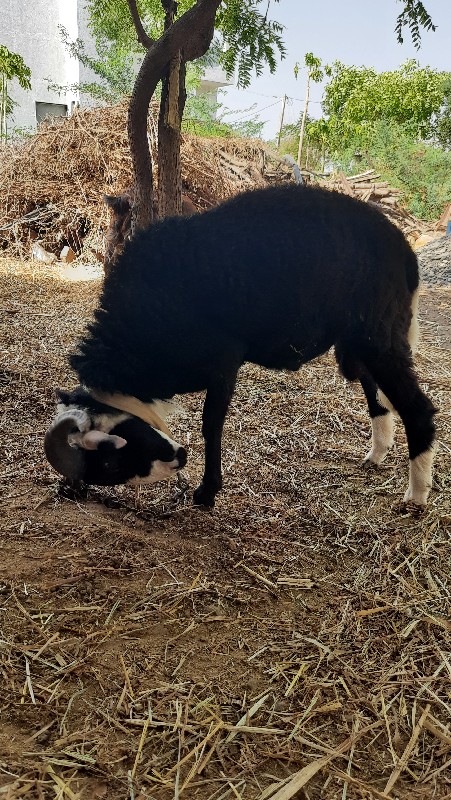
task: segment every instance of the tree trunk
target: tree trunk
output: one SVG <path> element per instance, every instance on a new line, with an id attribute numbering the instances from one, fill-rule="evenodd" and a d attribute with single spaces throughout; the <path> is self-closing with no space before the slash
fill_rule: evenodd
<path id="1" fill-rule="evenodd" d="M 185 67 L 180 51 L 171 60 L 162 79 L 162 91 L 158 123 L 158 215 L 162 217 L 175 215 L 181 213 L 182 207 L 182 181 L 180 151 L 181 139 L 181 123 L 186 99 L 185 78 Z M 165 24 L 165 31 L 173 24 L 176 12 L 176 3 L 162 0 L 166 9 Z"/>
<path id="2" fill-rule="evenodd" d="M 181 137 L 181 123 L 186 99 L 185 78 L 185 65 L 179 53 L 171 62 L 168 77 L 163 80 L 163 89 L 167 84 L 167 90 L 161 104 L 158 125 L 158 202 L 159 216 L 163 217 L 181 213 L 182 205 L 182 178 L 180 153 Z"/>
<path id="3" fill-rule="evenodd" d="M 134 85 L 128 113 L 128 133 L 135 178 L 135 197 L 132 212 L 132 234 L 138 229 L 146 228 L 151 222 L 153 217 L 152 209 L 153 195 L 152 164 L 147 138 L 147 116 L 150 100 L 169 62 L 180 52 L 182 62 L 196 59 L 207 52 L 213 37 L 215 16 L 221 0 L 198 0 L 198 2 L 167 29 L 161 38 L 150 46 L 145 56 Z"/>

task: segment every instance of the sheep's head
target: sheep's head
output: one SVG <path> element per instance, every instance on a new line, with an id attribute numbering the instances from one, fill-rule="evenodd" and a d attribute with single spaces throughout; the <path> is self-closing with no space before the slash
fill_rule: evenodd
<path id="1" fill-rule="evenodd" d="M 107 485 L 153 483 L 173 476 L 186 465 L 187 457 L 186 450 L 174 441 L 165 433 L 153 427 L 134 415 L 122 412 L 98 402 L 85 390 L 79 388 L 71 392 L 58 392 L 58 414 L 45 434 L 44 447 L 48 461 L 61 474 L 72 481 L 98 485 Z"/>

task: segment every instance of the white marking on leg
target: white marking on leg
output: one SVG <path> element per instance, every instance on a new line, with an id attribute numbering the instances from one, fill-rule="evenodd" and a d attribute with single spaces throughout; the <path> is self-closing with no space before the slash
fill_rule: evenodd
<path id="1" fill-rule="evenodd" d="M 378 388 L 377 393 L 377 400 L 380 405 L 393 413 L 397 413 L 392 404 L 386 396 L 381 390 L 382 389 Z"/>
<path id="2" fill-rule="evenodd" d="M 413 294 L 411 304 L 412 317 L 408 334 L 408 339 L 412 354 L 415 354 L 417 350 L 419 341 L 420 333 L 418 317 L 419 289 L 417 288 Z"/>
<path id="3" fill-rule="evenodd" d="M 393 446 L 394 438 L 394 418 L 391 412 L 371 418 L 372 428 L 372 441 L 371 448 L 364 460 L 364 463 L 369 462 L 380 464 Z"/>
<path id="4" fill-rule="evenodd" d="M 412 502 L 418 505 L 426 505 L 428 496 L 432 485 L 432 466 L 434 458 L 434 446 L 430 449 L 425 451 L 409 462 L 409 485 L 404 497 L 404 502 Z"/>

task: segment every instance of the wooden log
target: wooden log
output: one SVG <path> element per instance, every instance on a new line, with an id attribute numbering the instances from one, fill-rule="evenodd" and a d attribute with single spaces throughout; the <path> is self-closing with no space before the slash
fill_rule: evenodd
<path id="1" fill-rule="evenodd" d="M 451 219 L 451 203 L 448 203 L 443 212 L 435 227 L 437 231 L 438 230 L 443 228 L 446 229 L 447 224 Z"/>
<path id="2" fill-rule="evenodd" d="M 355 182 L 350 179 L 348 179 L 353 187 L 354 187 L 358 190 L 362 189 L 367 189 L 374 186 L 379 187 L 389 187 L 389 183 L 385 181 L 367 181 Z"/>
<path id="3" fill-rule="evenodd" d="M 377 176 L 374 169 L 370 169 L 362 173 L 355 175 L 350 176 L 349 179 L 352 182 L 356 182 L 360 181 L 365 180 L 371 176 L 376 179 L 380 176 L 377 173 Z"/>
<path id="4" fill-rule="evenodd" d="M 372 194 L 372 188 L 369 188 L 365 190 L 359 196 L 362 201 L 367 202 L 371 196 Z"/>
<path id="5" fill-rule="evenodd" d="M 382 198 L 380 198 L 381 205 L 387 204 L 392 205 L 394 205 L 398 203 L 398 199 L 395 197 L 391 197 L 385 196 Z"/>
<path id="6" fill-rule="evenodd" d="M 341 191 L 346 194 L 350 196 L 355 196 L 355 194 L 348 179 L 346 177 L 343 172 L 339 172 L 339 178 L 341 186 Z"/>
<path id="7" fill-rule="evenodd" d="M 373 194 L 377 197 L 379 197 L 384 198 L 389 196 L 394 198 L 395 199 L 396 194 L 396 198 L 400 192 L 393 191 L 393 189 L 389 188 L 380 188 L 376 187 L 373 191 Z"/>

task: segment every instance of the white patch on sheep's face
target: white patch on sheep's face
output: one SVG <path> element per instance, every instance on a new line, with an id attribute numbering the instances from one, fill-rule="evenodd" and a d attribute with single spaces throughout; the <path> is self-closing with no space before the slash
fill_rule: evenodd
<path id="1" fill-rule="evenodd" d="M 174 449 L 174 453 L 175 452 L 183 445 L 181 445 L 175 442 L 172 438 L 162 431 L 154 429 L 158 434 L 160 436 L 170 443 Z"/>
<path id="2" fill-rule="evenodd" d="M 126 420 L 130 419 L 130 415 L 126 413 L 114 414 L 103 413 L 103 414 L 96 415 L 92 414 L 91 418 L 95 429 L 106 433 L 110 433 L 110 430 Z"/>
<path id="3" fill-rule="evenodd" d="M 178 458 L 175 458 L 169 462 L 163 461 L 157 459 L 151 463 L 151 470 L 149 475 L 141 477 L 137 476 L 131 479 L 127 482 L 129 485 L 152 484 L 175 476 L 180 468 L 186 464 L 181 465 Z M 173 449 L 174 457 L 179 450 L 184 450 L 183 446 L 178 444 L 162 431 L 156 431 L 156 433 L 167 441 Z"/>
<path id="4" fill-rule="evenodd" d="M 432 485 L 432 467 L 434 456 L 434 448 L 425 451 L 409 462 L 409 485 L 404 497 L 404 502 L 411 502 L 422 506 L 426 505 L 428 496 Z"/>
<path id="5" fill-rule="evenodd" d="M 131 418 L 129 413 L 114 414 L 114 413 L 91 414 L 84 408 L 71 404 L 70 406 L 63 403 L 57 403 L 57 417 L 61 414 L 70 410 L 77 414 L 81 411 L 91 422 L 93 427 L 97 430 L 108 433 L 119 424 Z M 86 425 L 84 428 L 80 428 L 80 430 L 86 430 Z"/>
<path id="6" fill-rule="evenodd" d="M 378 465 L 383 461 L 389 450 L 393 447 L 394 437 L 394 418 L 392 413 L 389 412 L 385 414 L 377 416 L 371 419 L 372 427 L 372 443 L 371 448 L 365 458 L 364 463 L 371 462 Z"/>
<path id="7" fill-rule="evenodd" d="M 158 460 L 152 462 L 150 475 L 142 477 L 138 476 L 127 481 L 127 484 L 134 486 L 142 484 L 152 484 L 175 476 L 180 466 L 177 458 L 170 462 L 165 462 Z"/>

